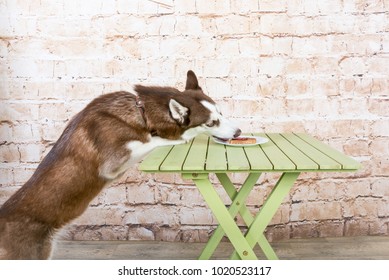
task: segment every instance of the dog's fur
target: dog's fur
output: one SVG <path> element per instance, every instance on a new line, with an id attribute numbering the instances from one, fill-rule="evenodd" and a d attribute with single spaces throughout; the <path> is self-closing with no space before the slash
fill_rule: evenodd
<path id="1" fill-rule="evenodd" d="M 170 87 L 152 87 L 136 86 L 133 92 L 117 92 L 103 95 L 95 99 L 71 120 L 54 146 L 42 161 L 33 175 L 0 209 L 0 259 L 46 259 L 50 257 L 53 236 L 56 231 L 83 213 L 92 199 L 101 191 L 104 186 L 121 176 L 127 169 L 156 147 L 183 143 L 203 132 L 221 138 L 231 138 L 240 134 L 240 130 L 221 116 L 213 100 L 203 93 L 193 72 L 188 71 L 185 91 L 182 92 Z"/>

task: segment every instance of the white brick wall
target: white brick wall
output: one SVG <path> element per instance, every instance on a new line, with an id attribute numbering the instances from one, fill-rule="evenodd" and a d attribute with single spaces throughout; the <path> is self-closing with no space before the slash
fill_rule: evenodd
<path id="1" fill-rule="evenodd" d="M 365 167 L 355 174 L 304 174 L 274 218 L 267 233 L 270 239 L 282 239 L 293 237 L 389 234 L 388 188 L 389 160 L 389 110 L 388 79 L 389 67 L 389 2 L 380 0 L 366 1 L 337 0 L 325 1 L 296 0 L 290 1 L 187 0 L 129 1 L 122 0 L 58 1 L 29 0 L 25 1 L 0 0 L 0 205 L 28 179 L 41 159 L 49 151 L 70 118 L 91 100 L 100 94 L 129 87 L 133 82 L 184 87 L 186 70 L 192 69 L 197 73 L 201 84 L 208 94 L 219 102 L 225 115 L 239 121 L 244 131 L 305 131 L 361 161 Z M 72 224 L 68 238 L 81 239 L 131 239 L 186 241 L 205 241 L 216 223 L 195 187 L 176 175 L 144 175 L 133 168 L 118 182 L 103 191 L 93 202 L 85 214 Z M 268 193 L 278 176 L 271 174 L 265 176 L 265 184 L 256 187 L 249 204 L 251 208 Z M 242 183 L 244 177 L 237 175 L 232 178 L 238 184 Z"/>

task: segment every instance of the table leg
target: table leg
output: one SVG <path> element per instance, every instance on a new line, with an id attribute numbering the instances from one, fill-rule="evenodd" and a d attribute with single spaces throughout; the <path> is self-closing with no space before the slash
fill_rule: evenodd
<path id="1" fill-rule="evenodd" d="M 194 182 L 198 188 L 204 199 L 212 211 L 219 223 L 222 228 L 233 245 L 239 258 L 243 260 L 257 259 L 257 258 L 250 244 L 249 245 L 244 236 L 217 193 L 208 178 L 198 179 L 192 178 Z"/>
<path id="2" fill-rule="evenodd" d="M 242 186 L 240 192 L 236 192 L 235 188 L 228 177 L 226 173 L 218 173 L 216 174 L 232 201 L 231 205 L 228 211 L 232 218 L 235 218 L 239 211 L 244 211 L 253 219 L 249 213 L 249 212 L 244 206 L 245 201 L 258 179 L 261 173 L 250 173 L 246 180 Z M 212 235 L 202 252 L 199 259 L 210 259 L 210 258 L 214 252 L 224 236 L 224 231 L 220 224 Z"/>
<path id="3" fill-rule="evenodd" d="M 281 204 L 284 198 L 289 192 L 300 173 L 296 172 L 294 173 L 283 173 L 276 185 L 258 213 L 250 226 L 248 231 L 246 234 L 246 239 L 252 249 L 255 245 L 261 239 L 263 239 L 263 235 L 264 231 Z M 239 259 L 240 255 L 234 252 L 231 258 L 234 259 Z"/>
<path id="4" fill-rule="evenodd" d="M 258 244 L 262 250 L 268 260 L 277 260 L 279 259 L 266 238 L 263 233 L 258 240 Z M 238 193 L 235 188 L 231 181 L 227 175 L 223 173 L 217 174 L 217 176 L 231 199 L 233 199 Z M 248 228 L 253 223 L 254 219 L 250 212 L 244 203 L 241 203 L 241 206 L 239 210 L 239 213 L 244 221 Z M 247 195 L 249 194 L 257 181 L 261 173 L 250 173 L 244 184 L 242 186 L 240 192 L 246 189 L 246 188 L 250 188 L 247 193 Z M 237 212 L 231 212 L 230 210 L 230 214 L 234 217 L 236 216 Z"/>

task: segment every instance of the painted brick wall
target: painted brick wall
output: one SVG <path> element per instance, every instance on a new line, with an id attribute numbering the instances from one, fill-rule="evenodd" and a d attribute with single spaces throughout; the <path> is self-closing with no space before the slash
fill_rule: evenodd
<path id="1" fill-rule="evenodd" d="M 0 205 L 29 178 L 42 158 L 50 149 L 71 117 L 95 97 L 103 93 L 128 88 L 133 82 L 183 87 L 187 69 L 195 70 L 205 91 L 220 103 L 225 115 L 240 122 L 244 131 L 287 132 L 307 132 L 362 162 L 363 168 L 356 173 L 303 174 L 275 216 L 266 234 L 272 240 L 292 238 L 363 235 L 389 235 L 389 0 L 332 0 L 324 1 L 296 0 L 287 1 L 189 0 L 128 1 L 124 0 L 55 1 L 41 0 L 0 0 Z M 206 241 L 216 222 L 195 187 L 177 176 L 165 175 L 154 176 L 142 174 L 134 168 L 112 186 L 106 188 L 91 204 L 87 211 L 70 226 L 65 239 L 101 239 L 191 241 Z M 270 174 L 262 178 L 264 183 L 257 186 L 248 201 L 252 210 L 270 191 L 279 174 Z M 239 185 L 244 180 L 241 174 L 232 178 Z"/>

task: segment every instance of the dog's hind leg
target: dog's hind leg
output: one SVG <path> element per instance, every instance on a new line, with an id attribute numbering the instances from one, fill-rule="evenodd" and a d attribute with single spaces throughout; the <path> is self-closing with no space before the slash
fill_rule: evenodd
<path id="1" fill-rule="evenodd" d="M 25 219 L 23 222 L 8 222 L 6 225 L 6 230 L 3 231 L 1 236 L 0 257 L 4 259 L 16 260 L 39 259 L 49 259 L 51 252 L 52 232 L 47 225 L 37 222 L 30 221 L 29 223 L 25 223 Z"/>

